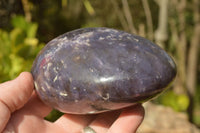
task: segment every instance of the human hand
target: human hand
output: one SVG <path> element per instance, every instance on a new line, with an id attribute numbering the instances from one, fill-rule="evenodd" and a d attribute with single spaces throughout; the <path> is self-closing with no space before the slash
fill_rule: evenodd
<path id="1" fill-rule="evenodd" d="M 0 132 L 7 133 L 13 132 L 20 133 L 58 133 L 56 132 L 63 133 L 80 133 L 84 128 L 88 126 L 95 130 L 98 133 L 131 133 L 135 132 L 141 123 L 143 119 L 144 115 L 144 110 L 142 106 L 138 105 L 121 110 L 103 113 L 95 115 L 79 115 L 65 114 L 53 123 L 48 121 L 44 120 L 44 117 L 49 114 L 52 109 L 46 105 L 42 103 L 37 96 L 34 90 L 32 75 L 28 72 L 22 72 L 16 79 L 0 84 Z"/>

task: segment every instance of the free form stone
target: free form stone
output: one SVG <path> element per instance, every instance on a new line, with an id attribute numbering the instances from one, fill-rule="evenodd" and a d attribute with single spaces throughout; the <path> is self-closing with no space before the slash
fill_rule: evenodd
<path id="1" fill-rule="evenodd" d="M 34 79 L 35 88 L 37 93 L 43 102 L 52 107 L 66 113 L 80 114 L 97 113 L 124 108 L 125 107 L 133 105 L 140 102 L 146 101 L 162 92 L 174 78 L 176 74 L 176 66 L 174 62 L 166 52 L 155 44 L 148 40 L 139 36 L 130 34 L 126 32 L 108 28 L 87 28 L 83 29 L 80 29 L 66 33 L 50 41 L 40 52 L 35 60 L 31 71 Z"/>

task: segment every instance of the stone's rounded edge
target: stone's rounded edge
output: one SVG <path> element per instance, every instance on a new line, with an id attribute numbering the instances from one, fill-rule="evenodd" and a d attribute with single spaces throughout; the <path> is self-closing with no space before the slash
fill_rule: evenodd
<path id="1" fill-rule="evenodd" d="M 82 114 L 76 110 L 86 108 L 84 111 L 84 114 L 97 113 L 118 109 L 125 107 L 130 106 L 136 102 L 145 101 L 162 92 L 164 87 L 166 87 L 172 79 L 171 78 L 176 75 L 176 70 L 172 67 L 176 67 L 175 63 L 167 53 L 161 48 L 150 41 L 142 37 L 136 35 L 132 35 L 126 32 L 121 31 L 104 27 L 102 28 L 92 28 L 80 29 L 69 32 L 59 36 L 51 41 L 41 50 L 33 64 L 31 72 L 34 78 L 35 82 L 39 81 L 37 82 L 44 85 L 35 85 L 37 89 L 36 90 L 40 97 L 46 104 L 59 110 L 67 113 Z M 157 55 L 156 50 L 159 49 L 160 54 L 166 56 L 166 59 L 163 60 L 165 64 L 167 59 L 169 63 L 165 66 L 172 66 L 167 71 L 171 72 L 171 77 L 167 79 L 165 84 L 159 90 L 149 91 L 144 89 L 142 95 L 142 91 L 138 91 L 137 97 L 135 93 L 131 98 L 131 94 L 130 96 L 125 95 L 124 94 L 125 98 L 117 99 L 113 98 L 110 94 L 109 97 L 101 92 L 102 91 L 101 87 L 109 87 L 110 84 L 104 86 L 100 84 L 100 88 L 94 85 L 93 88 L 99 88 L 98 93 L 91 89 L 90 92 L 84 93 L 85 92 L 78 87 L 73 78 L 67 77 L 67 74 L 70 75 L 69 72 L 64 75 L 62 70 L 60 73 L 54 74 L 54 78 L 43 75 L 49 75 L 46 70 L 51 70 L 55 72 L 58 67 L 50 67 L 49 62 L 56 66 L 55 58 L 57 58 L 55 54 L 59 53 L 60 50 L 67 49 L 76 50 L 73 46 L 77 43 L 81 43 L 85 41 L 89 43 L 80 48 L 87 48 L 94 44 L 95 39 L 98 39 L 98 42 L 105 42 L 109 39 L 114 42 L 121 41 L 125 43 L 134 42 L 133 44 L 140 48 L 140 47 L 147 46 L 141 53 L 145 52 L 149 53 L 156 52 L 152 54 Z M 62 89 L 58 75 L 65 76 L 70 84 L 67 88 Z M 95 73 L 100 74 L 94 68 L 89 68 L 89 73 L 86 71 L 85 75 Z M 80 61 L 89 61 L 86 59 L 82 59 L 82 55 L 78 57 L 73 59 L 73 60 Z M 79 67 L 75 65 L 70 68 L 82 68 L 90 66 L 91 65 L 84 65 Z M 84 98 L 85 93 L 90 98 L 81 102 L 82 99 L 80 97 Z M 69 70 L 71 69 L 66 68 L 71 65 L 71 61 L 63 69 Z M 112 78 L 107 78 L 103 77 L 100 81 L 105 81 Z M 120 49 L 127 45 L 122 43 L 119 47 Z M 85 86 L 90 88 L 91 83 L 90 82 Z M 65 111 L 67 107 L 72 109 L 69 111 Z M 124 35 L 129 41 L 123 40 Z M 139 79 L 146 78 L 137 76 L 139 77 L 134 77 Z M 63 57 L 59 58 L 59 59 L 62 64 L 62 60 Z M 76 90 L 81 90 L 83 94 L 80 93 Z M 109 32 L 110 36 L 104 35 Z M 79 71 L 76 74 L 80 74 L 83 72 Z M 119 86 L 113 85 L 111 88 Z M 122 102 L 123 103 L 128 104 L 122 106 Z M 55 88 L 59 89 L 56 92 Z M 98 103 L 99 99 L 102 102 Z M 80 107 L 79 104 L 84 104 Z M 145 83 L 147 83 L 150 85 L 149 81 Z M 72 59 L 71 56 L 68 60 Z M 85 40 L 89 38 L 89 41 Z M 154 82 L 157 80 L 151 80 Z M 55 81 L 55 84 L 51 83 Z M 79 84 L 83 84 L 81 81 Z M 115 84 L 121 84 L 119 82 Z M 71 89 L 75 87 L 77 89 Z M 88 101 L 92 99 L 94 101 Z M 76 77 L 81 77 L 80 75 Z M 63 61 L 65 63 L 67 61 Z M 98 100 L 97 102 L 94 100 Z M 83 103 L 86 102 L 87 104 Z M 99 103 L 96 105 L 94 104 Z M 75 69 L 73 70 L 79 70 Z M 121 75 L 124 76 L 124 74 Z"/>

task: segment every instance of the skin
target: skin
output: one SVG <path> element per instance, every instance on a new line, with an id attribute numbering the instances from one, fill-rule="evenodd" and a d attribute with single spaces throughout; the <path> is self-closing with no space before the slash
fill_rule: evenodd
<path id="1" fill-rule="evenodd" d="M 89 126 L 94 129 L 98 133 L 134 133 L 137 129 L 141 123 L 144 117 L 144 108 L 140 105 L 138 105 L 121 110 L 103 113 L 95 115 L 78 115 L 66 114 L 61 117 L 53 123 L 42 119 L 51 112 L 50 111 L 53 109 L 42 103 L 35 93 L 34 88 L 32 75 L 28 72 L 22 72 L 16 79 L 0 84 L 0 132 L 7 133 L 13 132 L 16 133 L 33 133 L 31 132 L 53 133 L 57 132 L 64 133 L 81 133 L 84 127 Z"/>

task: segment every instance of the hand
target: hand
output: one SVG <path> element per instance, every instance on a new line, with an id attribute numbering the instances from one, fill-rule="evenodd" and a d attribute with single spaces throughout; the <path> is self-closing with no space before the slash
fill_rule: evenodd
<path id="1" fill-rule="evenodd" d="M 139 105 L 121 110 L 104 113 L 96 115 L 76 115 L 66 114 L 61 117 L 56 121 L 54 123 L 47 121 L 42 118 L 49 114 L 52 109 L 41 102 L 37 96 L 34 90 L 33 80 L 31 74 L 27 72 L 22 72 L 16 79 L 0 84 L 0 132 L 7 133 L 7 132 L 26 133 L 63 133 L 80 133 L 84 127 L 89 126 L 94 129 L 98 133 L 131 133 L 135 132 L 141 123 L 143 119 L 144 115 L 144 111 L 143 106 Z"/>

